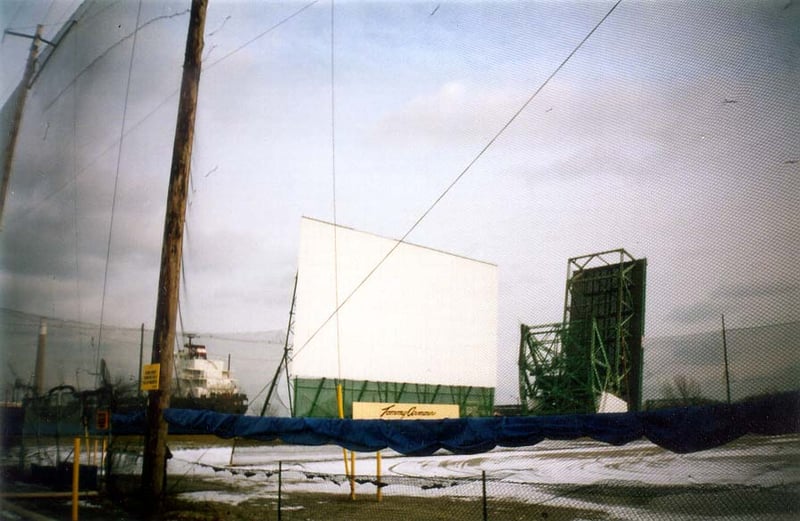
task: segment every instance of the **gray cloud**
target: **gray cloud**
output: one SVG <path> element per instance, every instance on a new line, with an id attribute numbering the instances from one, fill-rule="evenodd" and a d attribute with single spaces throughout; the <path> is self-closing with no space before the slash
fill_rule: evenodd
<path id="1" fill-rule="evenodd" d="M 707 302 L 699 302 L 701 303 L 688 304 L 682 305 L 673 309 L 668 315 L 671 320 L 691 324 L 700 322 L 704 322 L 712 318 L 719 318 L 720 314 L 715 311 L 714 307 Z"/>
<path id="2" fill-rule="evenodd" d="M 791 390 L 796 388 L 797 378 L 800 373 L 800 346 L 798 342 L 800 330 L 800 321 L 749 328 L 727 328 L 726 333 L 730 376 L 733 398 L 738 399 L 761 393 Z M 715 399 L 725 399 L 723 338 L 721 327 L 717 330 L 696 334 L 647 338 L 645 342 L 645 371 L 646 393 L 652 397 L 658 397 L 663 390 L 660 386 L 670 382 L 674 375 L 683 375 L 697 381 L 701 386 L 704 396 Z"/>
<path id="3" fill-rule="evenodd" d="M 736 284 L 722 285 L 711 292 L 711 297 L 729 300 L 747 299 L 753 297 L 768 297 L 787 301 L 791 298 L 796 296 L 800 290 L 800 284 L 795 281 L 772 281 L 766 282 L 749 281 Z"/>

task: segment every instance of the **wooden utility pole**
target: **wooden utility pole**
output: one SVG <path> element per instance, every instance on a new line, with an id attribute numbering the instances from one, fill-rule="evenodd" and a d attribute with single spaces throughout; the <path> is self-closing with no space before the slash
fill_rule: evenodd
<path id="1" fill-rule="evenodd" d="M 38 25 L 32 41 L 23 78 L 11 98 L 15 105 L 8 137 L 4 152 L 2 179 L 0 186 L 0 226 L 1 226 L 10 178 L 16 144 L 28 91 L 34 74 L 39 52 L 39 42 L 41 41 L 42 25 Z"/>
<path id="2" fill-rule="evenodd" d="M 207 0 L 192 0 L 180 96 L 166 211 L 156 313 L 152 351 L 152 362 L 160 364 L 158 390 L 150 391 L 147 412 L 147 427 L 142 474 L 142 490 L 150 509 L 158 509 L 163 498 L 165 487 L 167 426 L 163 416 L 164 410 L 169 407 L 173 365 L 173 354 L 185 215 L 201 64 L 201 57 Z"/>

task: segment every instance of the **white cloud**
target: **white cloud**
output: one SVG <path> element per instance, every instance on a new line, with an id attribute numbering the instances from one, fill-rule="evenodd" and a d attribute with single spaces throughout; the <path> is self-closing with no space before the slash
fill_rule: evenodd
<path id="1" fill-rule="evenodd" d="M 469 143 L 484 141 L 493 134 L 514 111 L 515 102 L 521 95 L 501 89 L 494 90 L 460 81 L 451 81 L 442 85 L 435 91 L 417 96 L 402 107 L 387 114 L 377 123 L 377 131 L 382 139 L 397 140 L 403 142 L 410 141 L 416 145 L 431 147 L 451 146 L 463 140 Z"/>

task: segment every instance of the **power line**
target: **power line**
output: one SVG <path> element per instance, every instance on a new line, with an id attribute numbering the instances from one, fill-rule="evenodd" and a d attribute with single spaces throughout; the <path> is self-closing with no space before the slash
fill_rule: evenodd
<path id="1" fill-rule="evenodd" d="M 216 65 L 242 50 L 251 44 L 260 39 L 279 27 L 283 25 L 303 12 L 318 2 L 318 0 L 314 0 L 276 23 L 264 31 L 228 53 L 213 62 L 206 67 L 207 71 Z"/>
<path id="2" fill-rule="evenodd" d="M 7 221 L 6 228 L 10 227 L 13 223 L 20 222 L 26 217 L 39 209 L 52 198 L 68 187 L 74 182 L 104 155 L 118 145 L 116 141 L 96 155 L 72 180 L 67 181 L 32 205 L 25 211 L 17 216 L 11 221 Z M 279 21 L 255 37 L 205 67 L 207 71 L 261 38 L 283 25 L 318 2 L 318 0 L 314 0 Z M 126 137 L 141 126 L 178 94 L 179 89 L 175 89 L 141 119 L 129 127 L 122 137 Z M 101 57 L 105 57 L 109 51 L 133 35 L 133 34 L 124 37 L 86 67 L 52 100 L 50 104 L 60 97 L 69 86 L 74 85 L 76 81 L 84 72 L 95 64 Z M 174 17 L 185 13 L 178 13 L 172 15 L 158 17 L 150 20 L 134 32 L 138 33 L 141 28 L 160 19 Z M 98 15 L 94 14 L 92 18 Z"/>
<path id="3" fill-rule="evenodd" d="M 134 60 L 138 31 L 134 31 L 134 33 L 129 62 L 121 125 L 118 143 L 117 157 L 114 186 L 111 204 L 111 210 L 104 273 L 100 315 L 100 327 L 98 335 L 98 340 L 96 358 L 95 362 L 98 375 L 101 371 L 99 365 L 101 348 L 106 295 L 111 247 L 119 177 L 120 173 L 122 150 L 124 139 L 125 124 L 127 119 L 127 115 L 131 81 Z M 139 0 L 136 22 L 136 27 L 138 27 L 140 19 L 142 4 L 142 0 Z M 99 384 L 99 375 L 98 380 L 95 384 Z"/>
<path id="4" fill-rule="evenodd" d="M 622 0 L 618 0 L 601 19 L 587 34 L 522 105 L 494 135 L 424 212 L 395 244 L 378 262 L 356 286 L 341 303 L 337 303 L 337 307 L 312 334 L 300 348 L 295 351 L 295 356 L 303 350 L 338 312 L 371 277 L 408 237 L 451 190 L 471 169 L 529 105 L 551 80 L 566 64 L 614 11 Z"/>
<path id="5" fill-rule="evenodd" d="M 78 72 L 72 80 L 44 106 L 42 110 L 46 111 L 71 87 L 86 73 L 116 48 L 124 43 L 129 39 L 133 38 L 134 44 L 138 35 L 141 30 L 158 21 L 182 16 L 188 14 L 188 10 L 174 14 L 158 16 L 147 21 L 140 26 L 139 24 L 140 18 L 140 12 L 137 12 L 137 17 L 135 29 L 129 34 L 124 36 L 117 41 L 96 57 L 91 62 Z"/>
<path id="6" fill-rule="evenodd" d="M 72 155 L 71 168 L 73 175 L 73 217 L 74 239 L 75 282 L 76 297 L 77 303 L 77 317 L 80 322 L 82 318 L 82 312 L 81 284 L 79 254 L 79 247 L 78 200 L 79 192 L 77 180 L 78 164 L 78 147 L 77 140 L 78 130 L 77 126 L 78 104 L 78 97 L 77 89 L 73 89 L 73 103 L 72 112 L 73 116 L 72 127 Z M 76 37 L 73 41 L 73 55 L 77 62 L 78 54 L 78 42 Z M 83 339 L 81 335 L 80 341 L 81 345 Z"/>
<path id="7" fill-rule="evenodd" d="M 297 16 L 307 9 L 319 1 L 315 0 L 300 8 L 271 26 L 267 29 L 230 52 L 211 63 L 204 68 L 206 72 L 212 68 L 273 31 Z M 188 286 L 184 261 L 182 257 L 181 262 L 182 287 L 184 294 L 188 294 Z M 186 243 L 190 243 L 189 230 L 189 220 L 187 219 L 184 224 L 186 236 Z M 211 35 L 222 29 L 230 16 L 225 18 L 221 27 L 212 31 Z M 159 107 L 178 93 L 177 89 L 159 105 Z M 141 121 L 145 121 L 148 117 L 156 111 L 152 111 Z M 181 327 L 183 330 L 182 314 L 181 316 Z M 190 175 L 190 183 L 194 177 Z M 334 182 L 334 195 L 335 193 L 335 180 Z M 194 187 L 190 192 L 194 193 Z M 191 162 L 194 163 L 194 157 Z"/>
<path id="8" fill-rule="evenodd" d="M 330 77 L 331 109 L 331 156 L 332 190 L 333 221 L 334 227 L 333 231 L 334 257 L 334 276 L 335 300 L 338 310 L 339 304 L 338 242 L 337 207 L 336 172 L 335 107 L 335 1 L 331 0 L 330 5 Z M 341 361 L 340 338 L 340 320 L 337 312 L 336 317 L 336 342 L 337 364 L 337 376 L 341 381 Z"/>

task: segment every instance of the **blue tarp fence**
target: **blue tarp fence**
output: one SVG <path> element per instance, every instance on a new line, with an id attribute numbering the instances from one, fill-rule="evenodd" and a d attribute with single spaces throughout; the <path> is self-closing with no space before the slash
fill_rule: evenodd
<path id="1" fill-rule="evenodd" d="M 300 445 L 334 444 L 353 451 L 373 452 L 388 448 L 405 455 L 415 456 L 428 455 L 442 449 L 458 454 L 474 454 L 488 451 L 496 447 L 532 446 L 546 439 L 571 440 L 586 437 L 614 445 L 622 445 L 643 437 L 672 452 L 687 453 L 713 448 L 730 442 L 746 434 L 780 435 L 800 432 L 800 390 L 733 404 L 719 404 L 627 413 L 550 416 L 518 416 L 429 420 L 369 420 L 261 417 L 169 408 L 163 413 L 172 433 L 210 434 L 223 438 L 240 438 Z M 113 434 L 143 434 L 145 430 L 144 411 L 129 415 L 112 415 Z"/>

